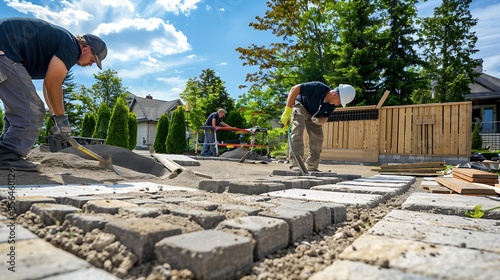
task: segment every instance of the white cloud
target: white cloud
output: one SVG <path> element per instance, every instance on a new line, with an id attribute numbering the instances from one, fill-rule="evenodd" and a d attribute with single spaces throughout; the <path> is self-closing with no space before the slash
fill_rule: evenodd
<path id="1" fill-rule="evenodd" d="M 177 15 L 181 13 L 187 15 L 189 15 L 191 11 L 197 9 L 197 4 L 201 2 L 203 0 L 157 0 L 156 3 L 164 8 L 166 12 L 171 12 Z"/>
<path id="2" fill-rule="evenodd" d="M 77 8 L 71 7 L 68 2 L 62 2 L 62 8 L 58 10 L 54 10 L 53 7 L 36 5 L 30 2 L 13 0 L 6 0 L 7 5 L 16 10 L 22 13 L 27 14 L 33 14 L 36 18 L 43 19 L 52 23 L 56 24 L 60 24 L 66 26 L 74 24 L 77 24 L 82 21 L 88 21 L 94 18 L 91 14 L 85 11 Z"/>

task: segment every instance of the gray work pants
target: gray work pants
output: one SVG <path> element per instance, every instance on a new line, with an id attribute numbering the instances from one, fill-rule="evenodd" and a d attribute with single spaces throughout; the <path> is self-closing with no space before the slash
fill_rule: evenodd
<path id="1" fill-rule="evenodd" d="M 304 161 L 308 169 L 318 169 L 321 151 L 322 151 L 323 137 L 323 133 L 322 126 L 316 124 L 311 121 L 311 114 L 298 102 L 295 103 L 292 109 L 291 122 L 291 132 L 292 146 L 294 153 L 304 159 L 304 131 L 307 131 L 309 138 L 309 151 L 308 156 Z M 290 161 L 291 167 L 296 167 L 298 164 L 292 155 L 290 155 Z"/>
<path id="2" fill-rule="evenodd" d="M 45 108 L 43 103 L 37 93 L 30 76 L 22 64 L 13 61 L 4 55 L 0 55 L 0 71 L 8 78 L 4 82 L 0 83 L 0 98 L 3 103 L 5 111 L 3 134 L 0 137 L 0 160 L 13 159 L 26 156 L 32 148 L 40 134 L 45 114 Z"/>

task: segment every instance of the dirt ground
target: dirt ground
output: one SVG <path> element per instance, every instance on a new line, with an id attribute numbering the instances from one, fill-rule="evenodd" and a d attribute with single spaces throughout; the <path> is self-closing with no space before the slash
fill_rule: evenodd
<path id="1" fill-rule="evenodd" d="M 175 177 L 170 176 L 170 171 L 152 157 L 148 151 L 142 151 L 132 152 L 124 149 L 102 145 L 101 149 L 90 146 L 98 154 L 110 154 L 114 165 L 122 174 L 122 176 L 117 175 L 111 170 L 99 167 L 97 161 L 77 152 L 72 147 L 56 153 L 41 152 L 39 148 L 33 149 L 28 156 L 29 160 L 40 162 L 42 166 L 40 172 L 16 172 L 16 185 L 56 184 L 115 184 L 127 182 L 150 182 L 162 184 L 197 188 L 199 181 L 208 179 L 200 176 L 196 176 L 194 172 L 211 176 L 213 180 L 251 180 L 264 178 L 272 176 L 273 170 L 288 170 L 290 166 L 283 161 L 271 160 L 264 157 L 253 157 L 243 163 L 239 163 L 240 153 L 236 152 L 229 156 L 222 154 L 220 159 L 198 158 L 199 166 L 185 166 L 186 170 Z M 356 174 L 366 178 L 378 173 L 372 170 L 375 166 L 351 165 L 331 165 L 321 164 L 319 170 L 345 174 Z M 7 179 L 8 170 L 0 170 L 0 176 Z"/>

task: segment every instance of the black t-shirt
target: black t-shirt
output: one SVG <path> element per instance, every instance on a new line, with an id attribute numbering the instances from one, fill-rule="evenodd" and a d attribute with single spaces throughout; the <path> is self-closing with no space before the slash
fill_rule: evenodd
<path id="1" fill-rule="evenodd" d="M 323 102 L 326 95 L 332 89 L 325 84 L 320 82 L 315 81 L 313 82 L 308 82 L 300 84 L 300 93 L 297 97 L 296 100 L 301 103 L 308 112 L 312 115 L 318 117 L 327 117 L 331 115 L 335 109 L 335 105 Z"/>
<path id="2" fill-rule="evenodd" d="M 38 19 L 22 18 L 6 18 L 0 20 L 0 50 L 4 52 L 6 56 L 18 63 L 22 63 L 30 75 L 34 79 L 43 79 L 47 71 L 49 63 L 54 55 L 63 61 L 68 71 L 77 61 L 80 55 L 81 51 L 76 39 L 70 32 L 63 28 Z"/>
<path id="3" fill-rule="evenodd" d="M 221 124 L 221 119 L 219 117 L 218 112 L 215 112 L 210 114 L 206 121 L 205 126 L 212 126 L 212 121 L 215 117 L 216 122 L 216 126 L 220 126 Z"/>

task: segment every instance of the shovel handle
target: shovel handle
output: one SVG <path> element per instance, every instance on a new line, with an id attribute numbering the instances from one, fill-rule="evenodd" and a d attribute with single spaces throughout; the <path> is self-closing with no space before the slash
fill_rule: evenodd
<path id="1" fill-rule="evenodd" d="M 99 161 L 103 161 L 104 159 L 99 155 L 87 149 L 78 143 L 74 138 L 70 137 L 69 137 L 68 141 L 71 145 L 72 146 L 83 152 L 88 155 Z"/>

